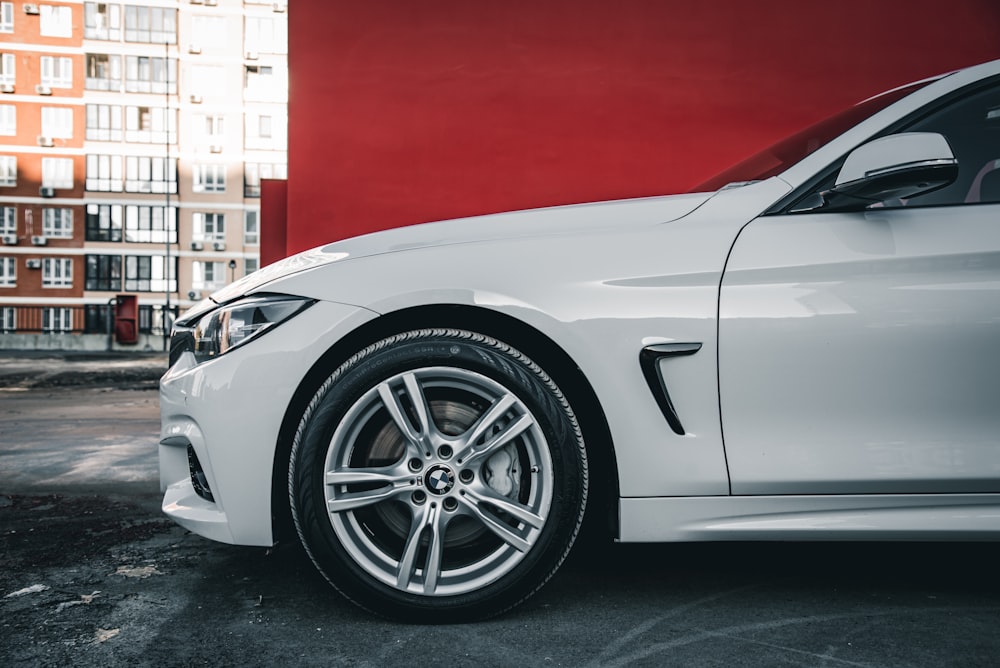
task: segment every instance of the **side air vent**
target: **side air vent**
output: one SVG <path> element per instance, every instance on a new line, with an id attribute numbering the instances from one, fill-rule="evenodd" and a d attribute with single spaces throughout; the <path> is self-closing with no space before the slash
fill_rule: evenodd
<path id="1" fill-rule="evenodd" d="M 639 356 L 639 363 L 646 381 L 660 409 L 671 428 L 677 435 L 684 435 L 685 431 L 677 413 L 659 369 L 659 362 L 665 358 L 693 355 L 700 350 L 702 343 L 668 343 L 648 346 L 641 350 Z"/>

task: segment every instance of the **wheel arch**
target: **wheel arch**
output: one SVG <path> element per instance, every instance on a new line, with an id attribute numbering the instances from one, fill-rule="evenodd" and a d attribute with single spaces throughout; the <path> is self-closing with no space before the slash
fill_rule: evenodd
<path id="1" fill-rule="evenodd" d="M 315 392 L 336 368 L 359 350 L 384 338 L 410 330 L 437 327 L 448 327 L 475 331 L 498 339 L 518 349 L 539 364 L 562 390 L 577 416 L 586 443 L 590 474 L 589 497 L 583 531 L 599 539 L 618 535 L 617 501 L 619 494 L 618 468 L 609 426 L 602 407 L 589 381 L 572 358 L 548 336 L 523 321 L 492 310 L 467 305 L 433 305 L 409 308 L 387 314 L 366 323 L 345 336 L 320 357 L 301 381 L 286 409 L 280 429 L 273 462 L 271 493 L 272 531 L 275 542 L 295 539 L 288 492 L 288 469 L 293 442 L 299 422 Z"/>

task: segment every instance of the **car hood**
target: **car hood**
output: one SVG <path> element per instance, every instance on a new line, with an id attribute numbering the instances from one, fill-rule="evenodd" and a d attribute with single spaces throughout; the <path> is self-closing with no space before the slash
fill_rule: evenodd
<path id="1" fill-rule="evenodd" d="M 572 205 L 503 213 L 408 226 L 373 233 L 336 242 L 297 254 L 267 266 L 227 286 L 210 297 L 211 301 L 220 304 L 260 290 L 268 284 L 296 273 L 331 263 L 356 258 L 440 246 L 548 236 L 574 235 L 602 229 L 652 225 L 676 220 L 689 214 L 710 198 L 714 193 L 687 194 Z"/>

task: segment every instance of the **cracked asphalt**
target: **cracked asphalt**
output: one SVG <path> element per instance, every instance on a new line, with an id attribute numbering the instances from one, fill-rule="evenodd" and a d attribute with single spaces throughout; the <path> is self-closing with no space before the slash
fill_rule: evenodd
<path id="1" fill-rule="evenodd" d="M 440 626 L 402 625 L 376 618 L 337 597 L 295 543 L 268 550 L 221 545 L 187 533 L 160 514 L 156 459 L 159 414 L 154 380 L 162 373 L 162 355 L 114 357 L 8 355 L 0 351 L 0 666 L 128 665 L 133 666 L 257 665 L 388 666 L 1000 666 L 1000 544 L 778 544 L 614 545 L 577 552 L 539 596 L 504 617 L 475 624 Z"/>

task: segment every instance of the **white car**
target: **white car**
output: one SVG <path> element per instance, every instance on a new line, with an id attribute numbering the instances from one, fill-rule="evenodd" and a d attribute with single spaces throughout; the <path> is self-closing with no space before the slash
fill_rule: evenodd
<path id="1" fill-rule="evenodd" d="M 186 313 L 172 332 L 170 368 L 161 382 L 162 432 L 159 450 L 164 512 L 194 533 L 226 543 L 266 547 L 296 532 L 318 569 L 344 595 L 370 610 L 398 618 L 439 621 L 476 619 L 510 609 L 544 585 L 566 557 L 585 518 L 622 541 L 1000 539 L 1000 60 L 885 92 L 779 144 L 690 194 L 525 211 L 402 228 L 338 242 L 286 259 L 232 284 Z"/>

